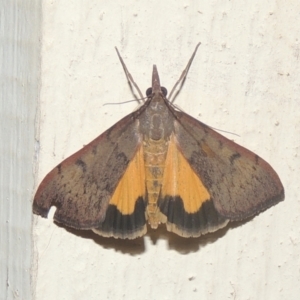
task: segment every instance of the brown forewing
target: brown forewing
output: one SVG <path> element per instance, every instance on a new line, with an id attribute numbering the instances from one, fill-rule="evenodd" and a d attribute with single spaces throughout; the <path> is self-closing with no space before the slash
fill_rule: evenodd
<path id="1" fill-rule="evenodd" d="M 52 205 L 58 207 L 53 218 L 58 222 L 77 229 L 89 229 L 97 227 L 104 220 L 109 200 L 126 169 L 128 164 L 132 159 L 137 149 L 141 142 L 141 138 L 138 129 L 138 121 L 135 117 L 136 113 L 132 113 L 121 120 L 90 143 L 55 167 L 44 179 L 40 185 L 37 191 L 34 199 L 33 208 L 34 213 L 46 217 Z"/>
<path id="2" fill-rule="evenodd" d="M 175 125 L 175 134 L 179 148 L 208 190 L 215 207 L 220 215 L 231 220 L 240 220 L 254 215 L 276 204 L 284 199 L 284 189 L 278 176 L 271 166 L 259 156 L 228 139 L 213 130 L 206 125 L 186 114 L 182 112 L 173 112 L 176 116 Z"/>

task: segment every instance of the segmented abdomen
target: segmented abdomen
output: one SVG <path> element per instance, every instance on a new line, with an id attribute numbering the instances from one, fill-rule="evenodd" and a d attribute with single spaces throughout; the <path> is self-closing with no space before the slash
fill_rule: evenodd
<path id="1" fill-rule="evenodd" d="M 146 216 L 151 227 L 156 229 L 161 222 L 160 213 L 159 209 L 157 205 L 162 183 L 165 165 L 165 161 L 168 148 L 168 141 L 163 139 L 157 140 L 152 140 L 150 138 L 144 141 L 144 153 L 146 186 L 148 201 L 146 211 Z"/>

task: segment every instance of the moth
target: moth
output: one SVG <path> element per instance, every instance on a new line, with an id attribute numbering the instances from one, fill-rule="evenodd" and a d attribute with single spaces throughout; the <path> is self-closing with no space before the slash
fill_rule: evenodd
<path id="1" fill-rule="evenodd" d="M 187 74 L 200 42 L 170 94 L 176 93 L 172 101 L 168 100 L 166 88 L 161 87 L 156 65 L 153 66 L 152 79 L 152 87 L 147 90 L 146 99 L 141 107 L 122 119 L 91 142 L 56 166 L 44 179 L 37 189 L 33 204 L 33 212 L 46 218 L 50 208 L 56 206 L 54 220 L 68 227 L 83 230 L 92 230 L 96 233 L 106 237 L 134 239 L 146 233 L 148 223 L 154 230 L 161 224 L 166 224 L 167 230 L 184 237 L 196 237 L 222 228 L 230 221 L 244 220 L 259 213 L 284 200 L 284 188 L 277 174 L 269 164 L 257 155 L 223 136 L 208 126 L 176 108 L 173 103 L 186 78 Z M 117 49 L 116 49 L 131 88 L 134 86 L 143 100 L 142 94 L 129 73 Z"/>

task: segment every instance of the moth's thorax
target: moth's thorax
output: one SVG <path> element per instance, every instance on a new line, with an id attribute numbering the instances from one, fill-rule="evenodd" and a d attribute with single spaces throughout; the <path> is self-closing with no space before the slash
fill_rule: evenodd
<path id="1" fill-rule="evenodd" d="M 165 100 L 161 94 L 155 94 L 151 100 L 145 111 L 140 118 L 140 130 L 142 134 L 146 137 L 156 141 L 163 139 L 168 139 L 173 131 L 173 117 L 172 113 L 167 105 L 166 106 Z"/>

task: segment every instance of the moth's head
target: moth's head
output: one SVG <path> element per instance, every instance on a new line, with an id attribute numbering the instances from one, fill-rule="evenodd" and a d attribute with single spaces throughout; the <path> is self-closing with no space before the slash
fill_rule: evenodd
<path id="1" fill-rule="evenodd" d="M 165 98 L 167 94 L 167 90 L 165 87 L 161 87 L 158 73 L 156 65 L 153 65 L 152 82 L 152 87 L 147 89 L 146 94 L 147 98 L 152 97 L 158 96 L 159 98 L 162 94 Z"/>

